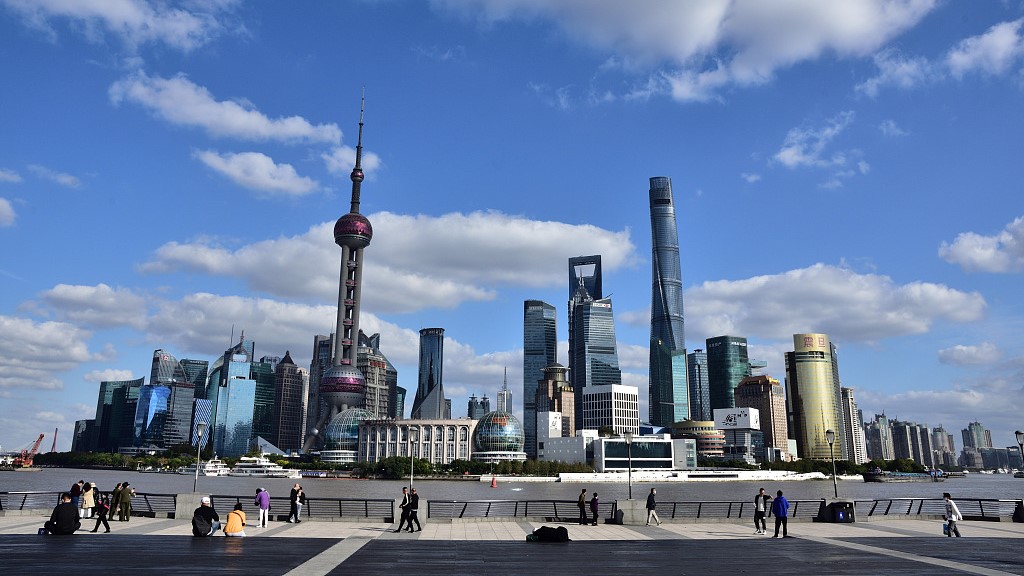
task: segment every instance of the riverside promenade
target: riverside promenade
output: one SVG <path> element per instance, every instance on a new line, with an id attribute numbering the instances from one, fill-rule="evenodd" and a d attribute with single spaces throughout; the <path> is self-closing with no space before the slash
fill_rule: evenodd
<path id="1" fill-rule="evenodd" d="M 36 530 L 46 518 L 43 514 L 0 517 L 0 563 L 3 575 L 48 573 L 69 574 L 234 574 L 357 575 L 562 574 L 615 575 L 631 573 L 670 574 L 809 574 L 854 575 L 898 574 L 905 576 L 940 574 L 1024 575 L 1024 523 L 967 521 L 959 523 L 964 539 L 942 537 L 940 520 L 892 519 L 846 524 L 790 522 L 790 539 L 756 535 L 750 522 L 664 523 L 660 526 L 597 525 L 522 521 L 425 521 L 421 533 L 392 533 L 396 525 L 368 522 L 271 522 L 265 530 L 246 526 L 247 538 L 193 538 L 189 521 L 135 517 L 129 522 L 111 522 L 112 533 L 90 533 L 94 521 L 84 520 L 85 530 L 73 536 L 38 536 Z M 571 543 L 526 543 L 525 536 L 542 525 L 568 527 Z"/>

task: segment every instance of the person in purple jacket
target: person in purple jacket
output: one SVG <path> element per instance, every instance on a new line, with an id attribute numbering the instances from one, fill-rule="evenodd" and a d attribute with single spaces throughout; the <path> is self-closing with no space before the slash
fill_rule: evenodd
<path id="1" fill-rule="evenodd" d="M 270 507 L 270 499 L 269 494 L 266 489 L 258 487 L 254 503 L 259 509 L 259 515 L 257 525 L 258 528 L 266 528 L 267 519 Z"/>

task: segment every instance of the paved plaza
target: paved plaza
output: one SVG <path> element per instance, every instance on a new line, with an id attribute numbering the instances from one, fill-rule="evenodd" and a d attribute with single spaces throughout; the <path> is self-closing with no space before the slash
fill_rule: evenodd
<path id="1" fill-rule="evenodd" d="M 839 575 L 894 573 L 904 576 L 938 574 L 1024 575 L 1024 525 L 1007 522 L 961 522 L 962 539 L 942 537 L 940 520 L 886 520 L 848 524 L 792 522 L 789 539 L 755 535 L 749 523 L 664 523 L 660 526 L 582 525 L 567 524 L 571 543 L 530 543 L 524 537 L 540 526 L 559 524 L 521 521 L 425 521 L 421 533 L 393 533 L 394 525 L 350 522 L 271 523 L 266 529 L 246 527 L 246 539 L 191 538 L 189 521 L 135 517 L 129 523 L 111 522 L 111 534 L 86 532 L 67 537 L 35 535 L 45 518 L 38 515 L 0 517 L 0 551 L 4 575 L 39 573 L 86 574 L 168 574 L 225 573 L 318 575 L 335 574 L 383 575 L 524 574 L 625 574 L 638 572 L 664 574 L 820 574 Z"/>

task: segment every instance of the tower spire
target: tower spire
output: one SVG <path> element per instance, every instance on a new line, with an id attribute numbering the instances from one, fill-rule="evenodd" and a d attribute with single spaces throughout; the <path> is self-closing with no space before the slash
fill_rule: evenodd
<path id="1" fill-rule="evenodd" d="M 365 87 L 361 95 L 361 105 L 358 136 L 357 140 L 355 164 L 350 175 L 352 183 L 351 206 L 350 213 L 359 213 L 361 183 L 364 179 L 364 175 L 361 166 L 361 155 L 362 149 L 361 140 L 364 124 L 363 119 L 365 107 Z"/>

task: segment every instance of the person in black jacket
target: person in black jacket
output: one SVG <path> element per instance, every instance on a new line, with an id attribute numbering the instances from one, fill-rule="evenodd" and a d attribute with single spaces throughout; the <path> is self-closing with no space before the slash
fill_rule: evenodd
<path id="1" fill-rule="evenodd" d="M 648 527 L 652 519 L 660 526 L 661 522 L 656 512 L 656 489 L 652 487 L 647 499 L 646 508 L 648 512 L 646 524 Z"/>
<path id="2" fill-rule="evenodd" d="M 393 531 L 397 533 L 401 532 L 404 525 L 408 522 L 410 511 L 410 504 L 411 502 L 407 487 L 402 488 L 403 499 L 399 506 L 401 510 L 400 522 L 398 528 Z M 409 528 L 411 529 L 411 522 Z"/>
<path id="3" fill-rule="evenodd" d="M 418 507 L 419 497 L 415 488 L 412 488 L 410 498 L 408 524 L 408 532 L 414 532 L 412 527 L 414 521 L 416 525 L 416 531 L 421 531 L 421 526 L 418 520 Z"/>
<path id="4" fill-rule="evenodd" d="M 221 525 L 219 520 L 219 516 L 212 506 L 210 497 L 204 496 L 201 500 L 201 506 L 195 509 L 192 523 L 193 527 L 192 531 L 194 536 L 210 536 L 220 529 Z"/>
<path id="5" fill-rule="evenodd" d="M 110 510 L 110 502 L 109 497 L 98 490 L 95 490 L 97 497 L 95 502 L 96 522 L 94 527 L 90 532 L 96 533 L 102 522 L 105 528 L 105 533 L 110 533 L 110 527 L 107 518 L 107 516 Z"/>
<path id="6" fill-rule="evenodd" d="M 758 493 L 754 499 L 755 508 L 754 513 L 755 534 L 766 535 L 766 515 L 770 508 L 771 497 L 766 493 L 764 488 L 760 488 Z"/>
<path id="7" fill-rule="evenodd" d="M 70 494 L 66 492 L 61 494 L 61 503 L 54 508 L 49 521 L 44 524 L 47 533 L 55 535 L 71 535 L 81 527 L 81 525 L 78 509 L 72 502 L 72 498 Z"/>

